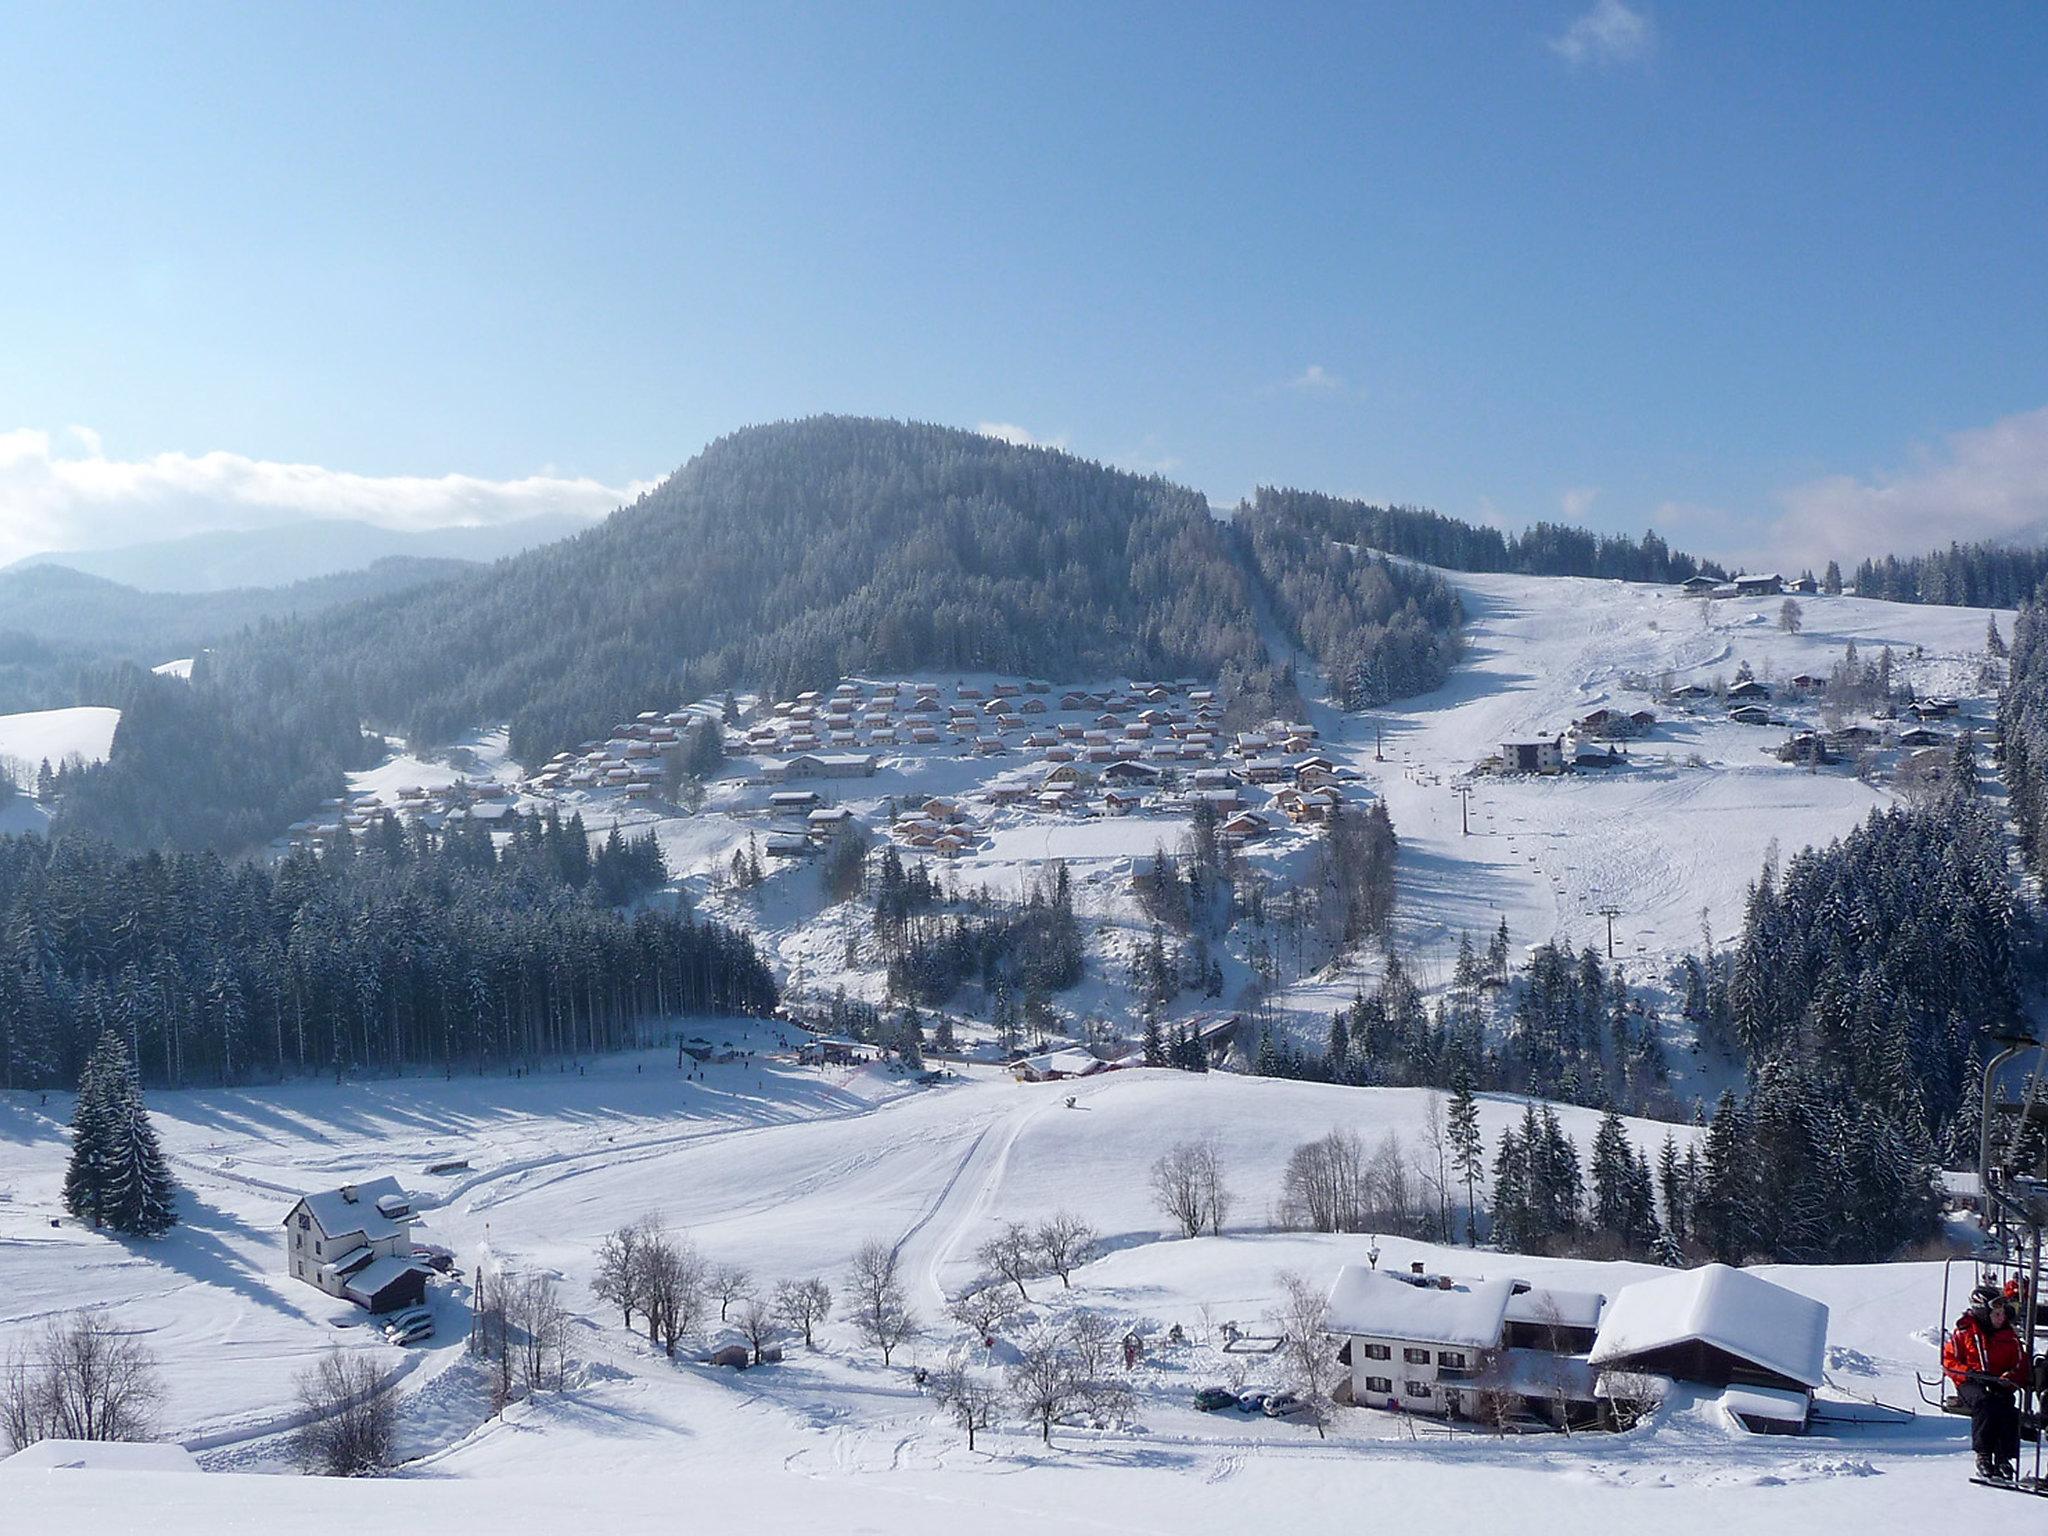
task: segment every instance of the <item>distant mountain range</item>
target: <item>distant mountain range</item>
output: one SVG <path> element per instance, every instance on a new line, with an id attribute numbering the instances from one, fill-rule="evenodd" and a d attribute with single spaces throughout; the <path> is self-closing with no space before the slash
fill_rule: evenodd
<path id="1" fill-rule="evenodd" d="M 364 568 L 273 587 L 240 588 L 202 593 L 145 591 L 56 564 L 20 564 L 0 572 L 0 711 L 75 701 L 62 678 L 93 666 L 126 661 L 149 665 L 193 655 L 258 623 L 308 617 L 339 605 L 390 596 L 479 571 L 481 566 L 456 560 L 385 557 Z"/>
<path id="2" fill-rule="evenodd" d="M 166 540 L 92 550 L 38 553 L 0 571 L 0 576 L 38 567 L 59 566 L 149 593 L 215 593 L 237 589 L 282 587 L 310 579 L 363 570 L 386 559 L 487 563 L 569 536 L 592 525 L 586 517 L 554 512 L 495 526 L 453 527 L 407 532 L 349 520 L 315 520 L 277 528 L 215 531 Z"/>

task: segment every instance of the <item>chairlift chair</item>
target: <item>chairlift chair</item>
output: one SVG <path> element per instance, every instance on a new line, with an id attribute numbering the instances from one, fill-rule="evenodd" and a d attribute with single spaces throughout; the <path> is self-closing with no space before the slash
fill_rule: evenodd
<path id="1" fill-rule="evenodd" d="M 2031 1379 L 2020 1394 L 2022 1436 L 2033 1443 L 2031 1489 L 2043 1487 L 2044 1401 L 2036 1365 L 2048 1323 L 2048 1299 L 2042 1291 L 2044 1232 L 2048 1232 L 2048 1043 L 2017 1031 L 1996 1037 L 2001 1049 L 1985 1066 L 1982 1081 L 1978 1178 L 1979 1220 L 1985 1231 L 1988 1251 L 1982 1256 L 1945 1262 L 1937 1336 L 1945 1338 L 1957 1315 L 1952 1291 L 1966 1298 L 1976 1285 L 1990 1283 L 2004 1290 L 2014 1283 L 2023 1302 L 2016 1318 Z M 1945 1372 L 1915 1375 L 1922 1400 L 1946 1413 L 1963 1414 L 1967 1411 L 1952 1394 Z M 2026 1060 L 2022 1094 L 2014 1100 L 1998 1097 L 2011 1068 Z"/>

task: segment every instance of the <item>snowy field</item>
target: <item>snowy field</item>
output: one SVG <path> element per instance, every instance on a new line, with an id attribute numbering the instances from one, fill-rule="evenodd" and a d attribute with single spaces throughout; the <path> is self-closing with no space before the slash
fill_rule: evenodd
<path id="1" fill-rule="evenodd" d="M 1191 1409 L 1192 1390 L 1226 1378 L 1217 1332 L 1230 1319 L 1256 1330 L 1288 1268 L 1324 1285 L 1372 1240 L 1272 1231 L 1280 1168 L 1294 1144 L 1334 1126 L 1417 1142 L 1426 1094 L 1139 1070 L 1032 1088 L 987 1075 L 921 1090 L 876 1069 L 805 1070 L 781 1059 L 773 1027 L 697 1020 L 690 1028 L 756 1053 L 686 1081 L 663 1049 L 520 1079 L 422 1079 L 152 1095 L 157 1123 L 186 1190 L 185 1223 L 161 1242 L 124 1244 L 48 1220 L 57 1209 L 68 1101 L 18 1094 L 0 1100 L 0 1350 L 47 1314 L 102 1301 L 158 1355 L 168 1387 L 162 1426 L 216 1472 L 281 1471 L 293 1374 L 332 1345 L 366 1350 L 399 1378 L 405 1474 L 324 1495 L 331 1519 L 405 1510 L 408 1523 L 609 1518 L 622 1531 L 665 1527 L 682 1501 L 694 1523 L 779 1530 L 1185 1530 L 1191 1522 L 1258 1520 L 1300 1529 L 1369 1504 L 1452 1529 L 1523 1529 L 1546 1515 L 1776 1532 L 1864 1518 L 1888 1529 L 1957 1495 L 1996 1500 L 1962 1483 L 1961 1423 L 1928 1413 L 1896 1426 L 1835 1426 L 1802 1441 L 1736 1435 L 1711 1409 L 1678 1405 L 1636 1434 L 1498 1439 L 1342 1409 L 1325 1443 L 1303 1426 Z M 355 1310 L 285 1277 L 278 1225 L 297 1192 L 390 1172 L 414 1191 L 430 1239 L 471 1270 L 480 1256 L 559 1274 L 575 1319 L 573 1389 L 490 1420 L 461 1348 L 467 1289 L 438 1290 L 439 1337 L 410 1352 L 371 1342 Z M 1134 1424 L 1118 1430 L 1058 1429 L 1050 1451 L 1015 1423 L 987 1435 L 972 1455 L 909 1378 L 964 1343 L 939 1306 L 976 1272 L 971 1251 L 1000 1221 L 1072 1209 L 1102 1230 L 1105 1250 L 1063 1293 L 1052 1279 L 1031 1284 L 1036 1316 L 1085 1305 L 1150 1338 Z M 913 1305 L 933 1328 L 885 1371 L 838 1321 L 777 1365 L 739 1375 L 665 1360 L 588 1298 L 592 1246 L 601 1233 L 651 1211 L 764 1280 L 818 1274 L 838 1286 L 853 1247 L 873 1236 L 899 1247 Z M 1939 1265 L 1772 1271 L 1832 1307 L 1829 1399 L 1918 1406 L 1912 1373 L 1933 1366 Z M 0 1470 L 0 1502 L 34 1528 L 104 1528 L 112 1510 L 147 1508 L 153 1530 L 247 1529 L 275 1519 L 276 1482 L 260 1478 Z M 1215 1135 L 1237 1203 L 1236 1233 L 1190 1241 L 1166 1237 L 1145 1173 L 1167 1139 Z M 1612 1290 L 1641 1267 L 1518 1259 L 1381 1239 L 1382 1264 L 1562 1278 Z M 1482 1106 L 1489 1138 L 1520 1108 L 1505 1099 Z M 1563 1124 L 1585 1146 L 1594 1117 L 1566 1108 Z M 426 1164 L 461 1159 L 467 1170 L 427 1177 Z M 1645 1122 L 1634 1132 L 1654 1148 L 1666 1128 Z M 1177 1322 L 1191 1335 L 1178 1349 L 1162 1337 Z"/>
<path id="2" fill-rule="evenodd" d="M 72 759 L 94 762 L 106 759 L 121 712 L 112 707 L 80 706 L 0 715 L 0 765 L 24 793 L 0 799 L 0 835 L 44 832 L 50 822 L 46 810 L 32 798 L 39 766 L 46 760 L 54 767 Z"/>
<path id="3" fill-rule="evenodd" d="M 121 711 L 106 706 L 77 706 L 64 708 L 0 715 L 0 758 L 27 765 L 32 780 L 34 770 L 45 758 L 54 766 L 74 757 L 90 762 L 104 761 L 110 749 Z"/>

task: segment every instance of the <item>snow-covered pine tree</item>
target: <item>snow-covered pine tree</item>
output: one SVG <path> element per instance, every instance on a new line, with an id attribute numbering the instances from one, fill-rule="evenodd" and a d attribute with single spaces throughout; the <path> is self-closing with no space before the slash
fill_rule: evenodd
<path id="1" fill-rule="evenodd" d="M 1759 1224 L 1754 1155 L 1746 1118 L 1732 1091 L 1724 1090 L 1709 1126 L 1698 1191 L 1692 1201 L 1694 1232 L 1711 1257 L 1721 1262 L 1737 1263 L 1751 1250 Z"/>
<path id="2" fill-rule="evenodd" d="M 82 1068 L 71 1122 L 72 1146 L 63 1187 L 64 1205 L 74 1218 L 90 1222 L 96 1229 L 106 1223 L 113 1161 L 113 1117 L 103 1080 L 113 1063 L 108 1049 L 112 1036 L 103 1034 L 97 1047 Z"/>
<path id="3" fill-rule="evenodd" d="M 1454 1172 L 1466 1191 L 1468 1245 L 1477 1245 L 1476 1189 L 1484 1174 L 1484 1146 L 1470 1074 L 1461 1062 L 1455 1070 L 1446 1118 Z"/>
<path id="4" fill-rule="evenodd" d="M 1632 1152 L 1625 1127 L 1618 1113 L 1610 1107 L 1602 1117 L 1594 1137 L 1591 1154 L 1592 1198 L 1592 1220 L 1596 1231 L 1625 1243 L 1630 1240 L 1630 1186 L 1634 1169 Z"/>
<path id="5" fill-rule="evenodd" d="M 111 1106 L 112 1152 L 108 1225 L 132 1236 L 158 1237 L 177 1223 L 176 1188 L 144 1104 L 134 1069 L 123 1050 L 118 1102 Z"/>

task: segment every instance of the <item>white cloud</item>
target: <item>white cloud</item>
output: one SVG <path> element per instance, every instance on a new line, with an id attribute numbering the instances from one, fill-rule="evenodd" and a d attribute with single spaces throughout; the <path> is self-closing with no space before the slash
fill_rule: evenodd
<path id="1" fill-rule="evenodd" d="M 1023 426 L 1007 422 L 985 421 L 977 425 L 976 432 L 1016 446 L 1049 448 L 1063 450 L 1067 447 L 1068 440 L 1064 435 L 1053 437 L 1041 437 Z"/>
<path id="2" fill-rule="evenodd" d="M 1591 8 L 1576 18 L 1564 32 L 1550 41 L 1551 49 L 1572 64 L 1604 66 L 1633 63 L 1647 58 L 1656 46 L 1656 29 L 1647 12 L 1632 9 L 1621 0 L 1596 0 Z"/>
<path id="3" fill-rule="evenodd" d="M 1560 495 L 1560 507 L 1565 521 L 1575 524 L 1583 523 L 1600 493 L 1599 487 L 1595 486 L 1568 487 Z"/>
<path id="4" fill-rule="evenodd" d="M 1125 469 L 1142 474 L 1171 475 L 1181 467 L 1182 459 L 1168 450 L 1156 434 L 1147 434 L 1135 447 L 1111 457 L 1110 462 Z"/>
<path id="5" fill-rule="evenodd" d="M 1780 560 L 1858 559 L 1866 555 L 1919 554 L 1952 541 L 2037 542 L 2048 536 L 2048 406 L 1949 435 L 1938 447 L 1916 447 L 1907 466 L 1862 478 L 1837 474 L 1790 487 L 1775 497 L 1783 512 L 1771 529 L 1770 543 Z"/>
<path id="6" fill-rule="evenodd" d="M 106 458 L 96 431 L 71 425 L 65 436 L 83 452 L 59 453 L 49 432 L 29 427 L 0 432 L 0 565 L 41 551 L 89 549 L 222 529 L 258 529 L 314 519 L 351 519 L 399 530 L 501 524 L 544 513 L 571 513 L 597 519 L 650 487 L 651 481 L 611 487 L 589 478 L 540 474 L 507 481 L 458 474 L 373 476 L 310 465 L 261 460 L 230 452 L 169 452 L 134 460 Z"/>
<path id="7" fill-rule="evenodd" d="M 1304 392 L 1327 392 L 1343 389 L 1344 380 L 1318 363 L 1310 363 L 1302 373 L 1287 381 L 1286 389 Z"/>

